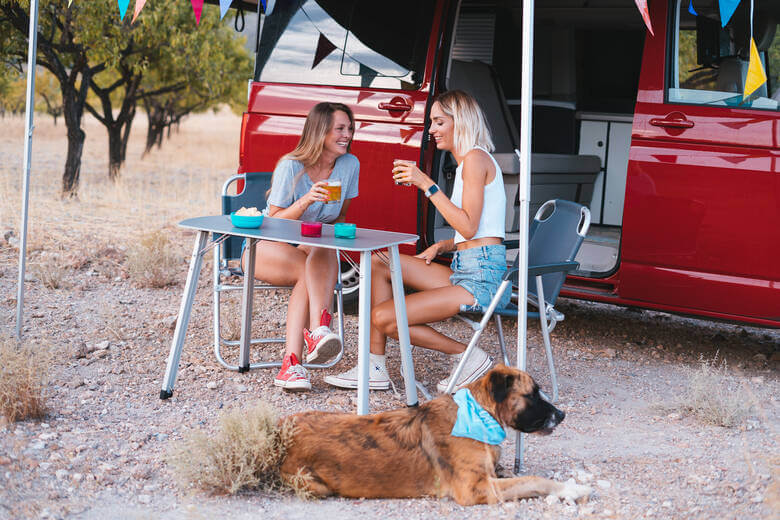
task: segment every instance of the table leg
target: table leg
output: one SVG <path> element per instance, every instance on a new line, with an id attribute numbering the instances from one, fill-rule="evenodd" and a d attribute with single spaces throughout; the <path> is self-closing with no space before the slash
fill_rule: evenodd
<path id="1" fill-rule="evenodd" d="M 389 263 L 394 301 L 403 375 L 406 388 L 407 406 L 418 406 L 417 390 L 412 357 L 407 314 L 405 303 L 405 298 L 398 245 L 389 247 L 390 264 Z"/>
<path id="2" fill-rule="evenodd" d="M 184 291 L 177 319 L 163 383 L 159 398 L 166 399 L 172 396 L 179 365 L 183 344 L 185 339 L 193 301 L 196 292 L 198 279 L 201 268 L 204 248 L 207 244 L 208 232 L 200 231 L 196 237 Z"/>
<path id="3" fill-rule="evenodd" d="M 360 257 L 359 293 L 358 328 L 358 400 L 357 411 L 358 415 L 366 415 L 369 410 L 369 366 L 370 344 L 371 294 L 371 251 L 362 251 Z"/>
<path id="4" fill-rule="evenodd" d="M 256 247 L 257 239 L 251 238 L 247 238 L 247 247 L 248 251 L 246 267 L 243 283 L 242 306 L 241 327 L 240 350 L 238 372 L 249 372 L 250 364 L 251 329 L 254 289 L 255 282 L 254 278 L 256 255 Z"/>

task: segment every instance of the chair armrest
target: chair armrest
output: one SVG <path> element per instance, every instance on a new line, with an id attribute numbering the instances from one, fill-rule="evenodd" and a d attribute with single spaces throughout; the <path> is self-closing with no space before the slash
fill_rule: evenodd
<path id="1" fill-rule="evenodd" d="M 575 261 L 568 261 L 570 262 L 565 262 L 549 264 L 540 264 L 542 265 L 529 266 L 528 270 L 528 274 L 532 276 L 537 276 L 557 272 L 566 272 L 575 270 L 579 267 L 579 263 Z"/>
<path id="2" fill-rule="evenodd" d="M 507 250 L 514 249 L 518 249 L 519 247 L 519 240 L 515 239 L 513 240 L 507 240 L 503 242 Z"/>

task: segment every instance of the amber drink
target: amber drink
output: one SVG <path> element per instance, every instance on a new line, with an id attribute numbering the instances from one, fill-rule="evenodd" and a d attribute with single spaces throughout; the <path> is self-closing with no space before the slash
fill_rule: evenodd
<path id="1" fill-rule="evenodd" d="M 325 188 L 326 188 L 329 193 L 329 197 L 326 202 L 327 204 L 340 202 L 341 198 L 341 181 L 327 181 Z"/>

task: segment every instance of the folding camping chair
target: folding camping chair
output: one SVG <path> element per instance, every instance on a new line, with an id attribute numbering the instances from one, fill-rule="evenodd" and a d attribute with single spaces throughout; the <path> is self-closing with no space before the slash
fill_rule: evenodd
<path id="1" fill-rule="evenodd" d="M 264 368 L 281 367 L 281 361 L 252 363 L 247 366 L 231 365 L 224 360 L 220 350 L 222 346 L 238 346 L 241 341 L 226 339 L 221 334 L 221 296 L 223 292 L 243 290 L 243 284 L 228 283 L 227 279 L 236 276 L 244 276 L 240 263 L 243 239 L 239 237 L 228 237 L 223 239 L 215 236 L 214 240 L 220 244 L 214 250 L 213 294 L 214 302 L 214 352 L 219 363 L 228 369 L 241 372 L 254 368 Z M 227 215 L 243 206 L 248 207 L 254 206 L 263 211 L 266 205 L 266 192 L 270 188 L 272 172 L 253 172 L 231 176 L 223 186 L 221 197 L 223 214 Z M 343 316 L 342 284 L 339 278 L 334 289 L 337 304 L 338 324 L 338 332 L 342 346 L 336 357 L 326 363 L 303 364 L 308 368 L 326 368 L 334 365 L 342 358 L 344 341 L 343 333 L 344 327 Z M 285 337 L 275 337 L 271 338 L 251 338 L 251 345 L 273 343 L 285 343 Z M 278 286 L 255 281 L 254 290 L 292 289 L 288 286 Z M 235 195 L 229 195 L 228 191 L 233 182 L 243 180 L 243 190 Z M 231 265 L 230 261 L 238 260 L 238 265 Z"/>
<path id="2" fill-rule="evenodd" d="M 558 400 L 558 386 L 549 334 L 558 322 L 563 321 L 564 315 L 554 308 L 559 293 L 568 272 L 576 269 L 580 265 L 574 260 L 590 224 L 590 213 L 587 207 L 565 200 L 556 199 L 545 202 L 536 213 L 529 229 L 528 260 L 528 303 L 537 308 L 535 312 L 528 312 L 528 318 L 539 318 L 549 367 L 552 389 L 552 403 Z M 517 285 L 519 256 L 507 271 L 496 294 L 486 309 L 473 309 L 462 312 L 470 314 L 483 314 L 479 323 L 461 315 L 457 316 L 471 324 L 475 332 L 450 381 L 446 393 L 451 393 L 466 361 L 493 315 L 494 316 L 504 363 L 509 364 L 501 323 L 501 316 L 518 317 L 518 306 L 511 303 L 504 309 L 495 309 L 504 291 L 511 290 L 510 285 Z"/>

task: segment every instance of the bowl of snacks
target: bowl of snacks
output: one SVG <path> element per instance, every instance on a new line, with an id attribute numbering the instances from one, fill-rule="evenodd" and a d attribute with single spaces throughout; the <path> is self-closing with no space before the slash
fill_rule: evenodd
<path id="1" fill-rule="evenodd" d="M 246 208 L 242 206 L 240 209 L 230 214 L 231 222 L 233 226 L 241 228 L 258 228 L 262 225 L 263 219 L 263 214 L 255 207 Z"/>

